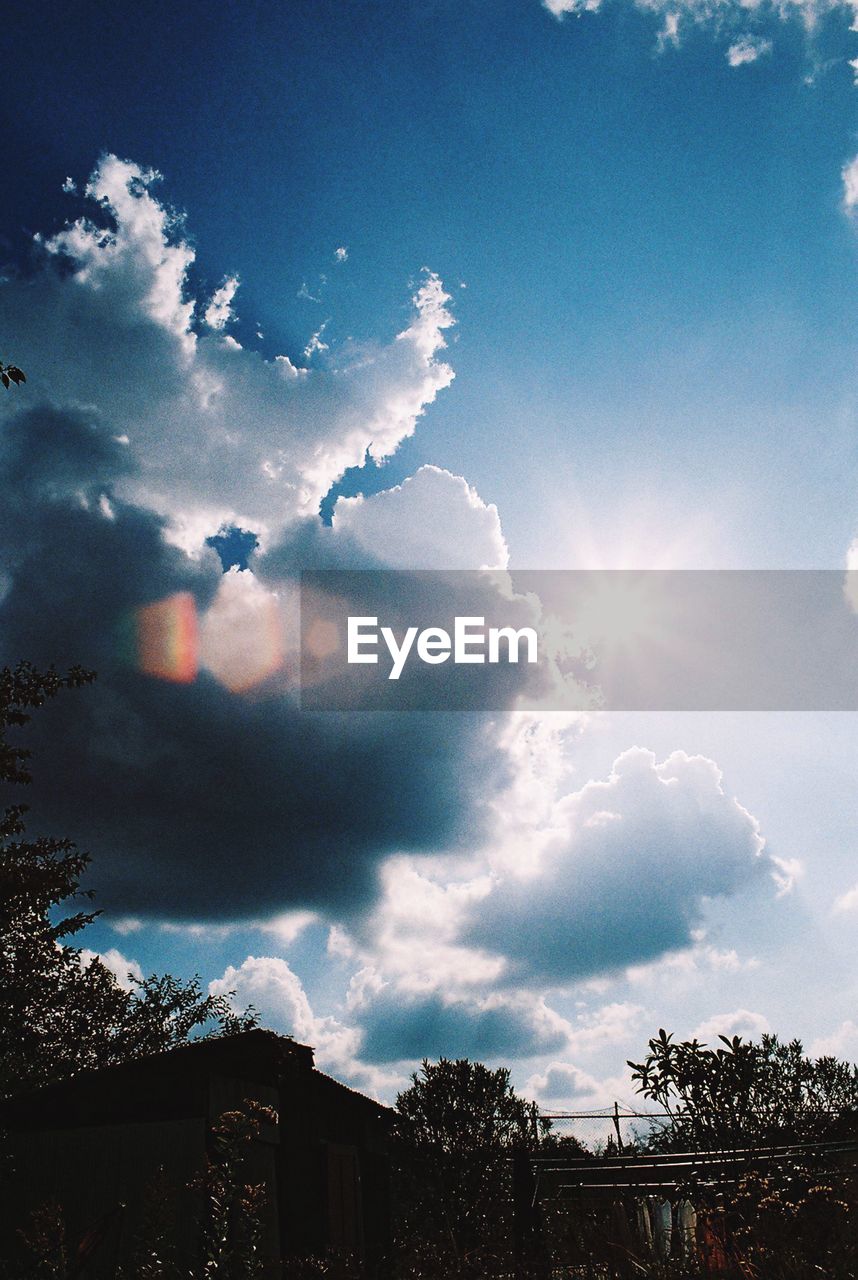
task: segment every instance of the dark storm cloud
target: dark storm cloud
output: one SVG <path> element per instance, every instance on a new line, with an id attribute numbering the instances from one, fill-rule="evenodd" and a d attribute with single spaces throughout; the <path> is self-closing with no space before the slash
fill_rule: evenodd
<path id="1" fill-rule="evenodd" d="M 564 1050 L 568 1042 L 568 1029 L 561 1019 L 532 998 L 525 1002 L 502 1001 L 480 1004 L 474 1001 L 445 1001 L 441 995 L 410 996 L 399 991 L 384 989 L 372 998 L 365 1009 L 358 1012 L 358 1024 L 363 1032 L 361 1055 L 369 1061 L 381 1063 L 445 1056 L 488 1060 L 510 1057 L 527 1057 Z"/>
<path id="2" fill-rule="evenodd" d="M 98 423 L 46 409 L 14 418 L 4 428 L 0 536 L 4 570 L 0 608 L 0 661 L 90 665 L 99 672 L 95 687 L 63 696 L 36 716 L 26 736 L 35 753 L 36 782 L 30 793 L 31 829 L 71 836 L 93 854 L 100 904 L 116 910 L 187 918 L 234 917 L 301 903 L 351 908 L 373 896 L 377 861 L 392 851 L 460 847 L 477 838 L 485 816 L 483 804 L 506 781 L 506 765 L 487 719 L 423 715 L 301 715 L 292 697 L 273 687 L 246 698 L 229 692 L 204 673 L 192 685 L 161 684 L 136 672 L 123 651 L 123 631 L 134 608 L 180 591 L 192 593 L 201 609 L 210 603 L 221 579 L 221 566 L 212 548 L 193 561 L 164 542 L 161 519 L 114 496 L 111 482 L 128 469 L 126 450 Z M 318 520 L 296 525 L 290 545 L 271 555 L 271 573 L 302 563 L 350 562 L 347 546 L 332 555 Z"/>

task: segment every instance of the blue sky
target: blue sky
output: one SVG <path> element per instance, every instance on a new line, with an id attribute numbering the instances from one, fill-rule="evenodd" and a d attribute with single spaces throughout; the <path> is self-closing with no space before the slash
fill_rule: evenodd
<path id="1" fill-rule="evenodd" d="M 659 1025 L 773 1028 L 854 1055 L 855 911 L 858 734 L 853 716 L 606 716 L 581 724 L 456 723 L 310 725 L 293 712 L 286 664 L 251 696 L 223 675 L 247 660 L 230 628 L 283 608 L 296 570 L 319 563 L 544 567 L 840 568 L 858 531 L 857 235 L 843 175 L 858 151 L 852 12 L 845 6 L 612 2 L 579 14 L 572 3 L 437 3 L 139 4 L 109 25 L 96 5 L 41 6 L 20 16 L 0 91 L 8 180 L 0 196 L 0 355 L 25 367 L 29 383 L 1 403 L 8 518 L 3 523 L 2 653 L 98 666 L 99 691 L 73 731 L 56 719 L 43 743 L 56 780 L 36 795 L 35 815 L 91 847 L 107 910 L 88 945 L 234 987 L 279 1027 L 318 1041 L 329 1069 L 387 1097 L 423 1051 L 493 1056 L 547 1102 L 608 1101 L 625 1088 L 623 1063 Z M 635 940 L 642 962 L 591 960 L 570 904 L 568 950 L 581 950 L 584 977 L 549 981 L 534 962 L 515 973 L 511 949 L 472 941 L 510 899 L 532 923 L 542 902 L 502 890 L 537 849 L 554 875 L 593 866 L 584 907 Z M 111 643 L 120 613 L 184 590 L 208 621 L 208 668 L 192 688 L 164 686 L 121 668 Z M 660 901 L 681 925 L 669 946 L 652 932 L 653 904 L 611 923 L 607 866 L 624 868 L 633 899 L 637 855 L 649 842 L 675 850 Z M 581 832 L 591 784 L 606 785 L 632 844 L 591 849 Z M 262 535 L 249 571 L 225 579 L 205 540 L 231 521 Z M 710 893 L 685 874 L 696 812 L 720 814 Z M 673 773 L 700 809 L 666 810 L 662 793 Z M 78 799 L 63 795 L 73 748 L 84 763 Z M 655 753 L 626 762 L 638 790 L 611 769 L 634 746 Z M 703 772 L 670 760 L 676 751 L 707 758 Z M 217 289 L 235 276 L 219 315 L 206 309 Z M 315 513 L 326 494 L 332 529 L 320 531 Z M 419 933 L 419 920 L 434 920 L 439 950 Z M 547 1096 L 550 1064 L 569 1089 Z"/>
<path id="2" fill-rule="evenodd" d="M 702 24 L 656 56 L 657 19 L 622 6 L 560 23 L 538 4 L 478 4 L 255 6 L 241 10 L 144 5 L 110 33 L 92 6 L 36 20 L 7 83 L 8 131 L 17 171 L 6 225 L 13 237 L 68 216 L 56 175 L 84 177 L 104 147 L 165 172 L 170 202 L 188 211 L 201 274 L 214 286 L 228 269 L 241 274 L 243 331 L 265 333 L 264 350 L 298 356 L 314 327 L 328 318 L 330 335 L 384 335 L 403 307 L 403 280 L 427 263 L 459 291 L 455 392 L 438 405 L 406 462 L 432 461 L 465 475 L 503 511 L 519 564 L 567 563 L 562 514 L 533 527 L 521 495 L 523 469 L 531 504 L 547 480 L 599 494 L 600 509 L 634 501 L 644 487 L 666 499 L 674 519 L 717 491 L 732 508 L 738 546 L 722 534 L 715 556 L 737 564 L 828 565 L 845 532 L 815 517 L 821 490 L 842 504 L 849 469 L 808 443 L 823 421 L 846 435 L 853 408 L 847 366 L 855 344 L 853 235 L 839 214 L 841 166 L 852 148 L 855 123 L 851 70 L 842 54 L 857 52 L 841 18 L 821 19 L 822 32 L 809 43 L 798 20 L 774 24 L 772 53 L 734 70 L 723 56 L 730 39 Z M 350 246 L 349 272 L 331 270 L 331 244 Z M 839 61 L 815 72 L 833 42 L 839 31 Z M 319 303 L 294 297 L 304 282 Z"/>

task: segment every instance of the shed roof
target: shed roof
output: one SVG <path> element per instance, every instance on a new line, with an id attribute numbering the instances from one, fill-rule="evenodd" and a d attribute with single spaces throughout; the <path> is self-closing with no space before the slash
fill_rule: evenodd
<path id="1" fill-rule="evenodd" d="M 228 1036 L 201 1038 L 162 1053 L 140 1057 L 100 1069 L 80 1072 L 73 1077 L 0 1103 L 0 1125 L 13 1129 L 45 1128 L 192 1114 L 206 1114 L 209 1078 L 213 1075 L 223 1075 L 279 1089 L 290 1079 L 307 1074 L 316 1086 L 350 1096 L 354 1105 L 368 1108 L 380 1115 L 391 1114 L 388 1108 L 314 1068 L 313 1048 L 271 1031 L 257 1028 Z"/>

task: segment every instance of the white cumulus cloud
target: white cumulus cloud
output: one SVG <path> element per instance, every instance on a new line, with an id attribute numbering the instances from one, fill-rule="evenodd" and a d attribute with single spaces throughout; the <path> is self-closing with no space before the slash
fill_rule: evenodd
<path id="1" fill-rule="evenodd" d="M 285 960 L 279 957 L 250 955 L 238 966 L 229 965 L 222 976 L 208 984 L 211 995 L 231 995 L 235 1008 L 244 1009 L 253 1005 L 265 1025 L 314 1048 L 316 1065 L 376 1096 L 389 1093 L 405 1083 L 402 1075 L 362 1063 L 359 1057 L 361 1036 L 359 1031 L 333 1016 L 319 1016 L 315 1014 L 300 979 Z"/>
<path id="2" fill-rule="evenodd" d="M 837 1029 L 829 1035 L 818 1038 L 809 1047 L 808 1053 L 810 1057 L 815 1058 L 831 1056 L 853 1062 L 858 1062 L 858 1025 L 850 1018 L 841 1023 Z"/>
<path id="3" fill-rule="evenodd" d="M 232 303 L 239 285 L 238 276 L 229 276 L 224 282 L 214 293 L 204 313 L 205 322 L 211 329 L 222 330 L 234 317 Z"/>
<path id="4" fill-rule="evenodd" d="M 718 1036 L 724 1036 L 729 1039 L 738 1036 L 746 1040 L 758 1040 L 763 1034 L 771 1031 L 771 1026 L 766 1016 L 761 1013 L 742 1008 L 725 1013 L 713 1015 L 699 1024 L 693 1034 L 696 1039 L 710 1046 L 718 1047 Z"/>
<path id="5" fill-rule="evenodd" d="M 316 508 L 320 499 L 347 467 L 388 457 L 413 430 L 421 414 L 453 377 L 453 370 L 440 357 L 453 318 L 441 280 L 428 269 L 414 291 L 412 320 L 388 343 L 349 343 L 328 352 L 326 366 L 301 374 L 291 359 L 267 360 L 223 334 L 238 280 L 232 274 L 208 302 L 191 296 L 188 272 L 196 257 L 181 220 L 156 195 L 160 174 L 110 154 L 102 158 L 85 189 L 93 211 L 42 243 L 44 266 L 34 280 L 5 280 L 0 288 L 0 326 L 16 333 L 16 353 L 22 365 L 39 371 L 39 393 L 61 408 L 85 408 L 90 416 L 110 423 L 114 435 L 126 437 L 137 474 L 126 479 L 126 493 L 175 521 L 214 533 L 219 524 L 239 517 L 246 527 L 269 530 Z M 195 315 L 209 322 L 198 335 Z M 0 413 L 12 413 L 15 407 L 4 403 Z"/>
<path id="6" fill-rule="evenodd" d="M 858 19 L 858 0 L 789 0 L 782 0 L 775 6 L 762 6 L 755 0 L 629 0 L 631 7 L 661 19 L 662 25 L 656 36 L 656 46 L 661 52 L 669 45 L 678 45 L 680 24 L 708 26 L 717 37 L 725 37 L 731 41 L 726 56 L 731 67 L 749 64 L 771 50 L 772 42 L 770 38 L 743 30 L 751 19 L 771 24 L 799 22 L 810 39 L 824 16 L 832 14 L 845 19 L 842 35 L 855 30 Z M 542 0 L 543 7 L 559 21 L 571 16 L 577 17 L 602 9 L 602 0 Z"/>
<path id="7" fill-rule="evenodd" d="M 772 40 L 760 37 L 743 36 L 728 47 L 726 56 L 728 64 L 734 68 L 753 63 L 772 50 Z"/>
<path id="8" fill-rule="evenodd" d="M 842 167 L 843 197 L 843 209 L 848 214 L 852 214 L 858 204 L 858 154 Z M 854 567 L 851 558 L 849 568 Z"/>
<path id="9" fill-rule="evenodd" d="M 476 491 L 464 478 L 427 464 L 397 487 L 366 497 L 339 497 L 334 509 L 333 524 L 336 533 L 351 535 L 362 547 L 378 556 L 392 567 L 462 569 L 505 568 L 508 562 L 508 551 L 496 506 L 484 502 Z"/>
<path id="10" fill-rule="evenodd" d="M 491 891 L 476 905 L 462 938 L 504 956 L 516 973 L 578 979 L 648 961 L 692 943 L 708 899 L 743 892 L 765 875 L 774 880 L 782 868 L 767 852 L 756 819 L 723 789 L 721 772 L 712 760 L 678 751 L 661 762 L 646 749 L 632 748 L 618 758 L 607 781 L 592 781 L 557 803 L 550 823 L 532 844 L 538 852 L 517 869 L 506 862 Z"/>
<path id="11" fill-rule="evenodd" d="M 85 967 L 97 960 L 112 973 L 119 986 L 126 990 L 132 990 L 136 982 L 143 982 L 143 973 L 141 967 L 137 961 L 127 958 L 115 948 L 110 948 L 102 952 L 97 952 L 87 948 L 82 948 L 80 954 L 80 961 Z"/>
<path id="12" fill-rule="evenodd" d="M 843 913 L 850 914 L 858 910 L 858 884 L 856 884 L 835 899 L 832 909 L 835 913 Z"/>

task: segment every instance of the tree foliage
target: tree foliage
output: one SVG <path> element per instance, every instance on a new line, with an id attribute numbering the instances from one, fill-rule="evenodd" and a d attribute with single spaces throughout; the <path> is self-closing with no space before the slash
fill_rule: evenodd
<path id="1" fill-rule="evenodd" d="M 6 1097 L 69 1076 L 82 1069 L 102 1067 L 134 1057 L 171 1048 L 204 1029 L 226 1034 L 253 1024 L 253 1017 L 235 1018 L 227 997 L 203 996 L 198 979 L 186 983 L 167 975 L 153 975 L 137 982 L 131 975 L 123 986 L 97 958 L 88 963 L 72 940 L 100 914 L 89 906 L 92 893 L 79 887 L 90 860 L 70 840 L 46 837 L 25 839 L 25 805 L 11 804 L 0 817 L 0 1096 Z M 94 676 L 78 668 L 63 676 L 25 664 L 0 670 L 0 784 L 25 787 L 31 779 L 28 750 L 9 740 L 9 732 L 27 725 L 33 711 L 63 689 L 85 685 Z"/>
<path id="2" fill-rule="evenodd" d="M 744 1275 L 772 1280 L 854 1280 L 858 1255 L 858 1220 L 855 1212 L 856 1182 L 848 1173 L 836 1179 L 799 1167 L 786 1179 L 763 1173 L 752 1173 L 742 1180 L 735 1193 L 730 1209 L 734 1236 Z"/>
<path id="3" fill-rule="evenodd" d="M 26 377 L 22 370 L 16 366 L 11 364 L 4 364 L 0 361 L 0 381 L 5 388 L 9 389 L 12 384 L 17 386 L 26 382 Z"/>
<path id="4" fill-rule="evenodd" d="M 649 1043 L 649 1052 L 642 1063 L 628 1062 L 640 1093 L 669 1113 L 669 1126 L 657 1137 L 660 1146 L 692 1150 L 782 1142 L 813 1141 L 849 1132 L 854 1120 L 858 1120 L 858 1067 L 830 1057 L 808 1058 L 800 1041 L 782 1042 L 776 1035 L 764 1034 L 759 1042 L 720 1036 L 720 1045 L 714 1049 L 696 1040 L 677 1041 L 662 1029 Z"/>
<path id="5" fill-rule="evenodd" d="M 510 1157 L 515 1148 L 535 1149 L 547 1129 L 535 1107 L 513 1091 L 507 1068 L 493 1070 L 465 1059 L 453 1061 L 443 1059 L 433 1064 L 424 1060 L 410 1087 L 397 1097 L 397 1228 L 400 1250 L 408 1258 L 409 1274 L 486 1274 L 492 1263 L 508 1251 L 509 1242 L 503 1219 L 509 1217 Z"/>

